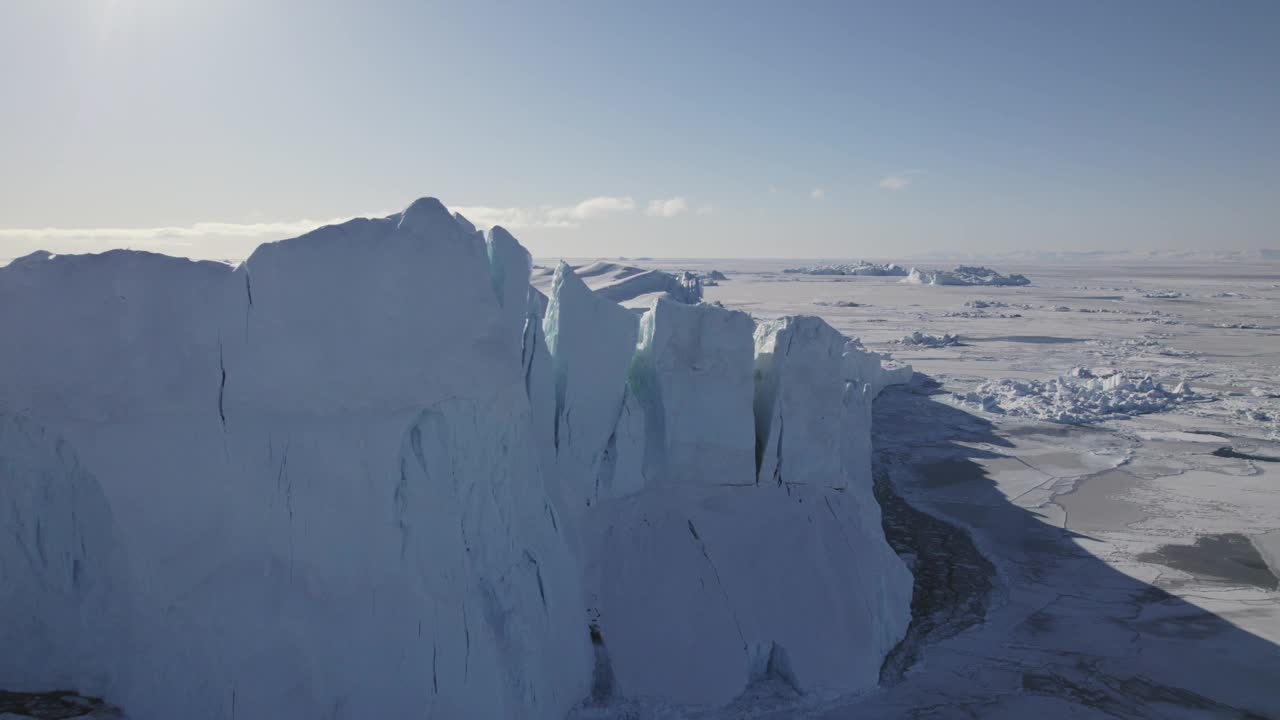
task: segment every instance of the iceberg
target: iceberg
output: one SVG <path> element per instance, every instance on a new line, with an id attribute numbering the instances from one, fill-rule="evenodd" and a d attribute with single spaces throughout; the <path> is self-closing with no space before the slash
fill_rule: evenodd
<path id="1" fill-rule="evenodd" d="M 920 270 L 913 268 L 901 282 L 909 284 L 966 286 L 1022 286 L 1029 285 L 1030 281 L 1026 276 L 1018 274 L 1003 275 L 990 268 L 979 266 L 965 266 L 961 265 L 950 271 L 938 270 Z"/>
<path id="2" fill-rule="evenodd" d="M 863 261 L 859 261 L 851 263 L 807 266 L 783 269 L 783 273 L 794 274 L 851 276 L 906 276 L 908 273 L 907 269 L 894 263 L 882 264 Z"/>
<path id="3" fill-rule="evenodd" d="M 535 289 L 528 252 L 500 226 L 486 233 L 427 197 L 386 218 L 359 219 L 265 245 L 237 266 L 128 251 L 78 256 L 30 255 L 0 269 L 0 476 L 6 496 L 0 570 L 4 574 L 0 684 L 15 691 L 69 688 L 104 697 L 137 718 L 490 717 L 558 718 L 585 699 L 643 695 L 697 703 L 726 703 L 764 673 L 783 676 L 798 690 L 862 691 L 875 685 L 883 657 L 906 631 L 912 576 L 884 540 L 870 478 L 870 402 L 883 386 L 908 380 L 912 370 L 861 348 L 815 317 L 786 318 L 759 326 L 745 313 L 697 302 L 700 285 L 684 277 L 562 264 Z M 637 315 L 602 288 L 662 288 Z"/>
<path id="4" fill-rule="evenodd" d="M 961 343 L 959 335 L 949 333 L 945 333 L 941 336 L 916 331 L 893 342 L 904 347 L 923 348 L 935 348 L 957 345 Z"/>

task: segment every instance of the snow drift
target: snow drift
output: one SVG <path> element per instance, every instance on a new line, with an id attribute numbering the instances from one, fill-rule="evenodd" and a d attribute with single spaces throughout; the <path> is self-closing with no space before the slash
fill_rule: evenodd
<path id="1" fill-rule="evenodd" d="M 239 267 L 124 251 L 87 256 L 30 255 L 0 270 L 0 468 L 8 533 L 0 540 L 2 687 L 19 690 L 70 687 L 109 698 L 138 718 L 561 717 L 593 689 L 715 704 L 733 698 L 762 667 L 785 673 L 801 689 L 861 690 L 875 684 L 880 660 L 906 630 L 911 577 L 883 539 L 870 481 L 870 401 L 883 385 L 908 378 L 815 318 L 788 318 L 759 327 L 742 312 L 657 298 L 640 319 L 563 265 L 552 274 L 547 302 L 531 287 L 529 254 L 500 227 L 483 236 L 431 198 L 388 218 L 355 220 L 261 247 Z"/>

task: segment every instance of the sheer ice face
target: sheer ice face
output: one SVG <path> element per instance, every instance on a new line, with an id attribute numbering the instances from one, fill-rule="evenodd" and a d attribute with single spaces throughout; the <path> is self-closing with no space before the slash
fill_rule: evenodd
<path id="1" fill-rule="evenodd" d="M 74 448 L 83 471 L 95 477 L 106 501 L 76 516 L 80 529 L 50 528 L 51 557 L 75 553 L 75 535 L 111 534 L 102 544 L 127 569 L 110 571 L 90 553 L 81 571 L 86 579 L 110 574 L 124 620 L 86 619 L 114 633 L 80 664 L 103 692 L 139 718 L 254 718 L 407 716 L 429 710 L 439 716 L 558 718 L 585 695 L 590 669 L 580 576 L 545 491 L 521 364 L 521 335 L 528 297 L 494 290 L 528 285 L 527 255 L 498 236 L 488 245 L 433 200 L 421 200 L 399 215 L 323 228 L 300 238 L 262 246 L 239 269 L 130 252 L 60 258 L 0 270 L 0 332 L 13 341 L 0 356 L 0 407 Z M 77 652 L 55 635 L 35 635 L 21 645 L 35 658 Z M 96 608 L 97 583 L 69 586 L 67 603 Z M 5 614 L 6 634 L 37 621 Z M 38 571 L 46 584 L 63 571 L 51 563 Z M 30 684 L 65 685 L 63 676 L 49 675 Z"/>
<path id="2" fill-rule="evenodd" d="M 561 263 L 555 272 L 544 329 L 551 362 L 555 398 L 554 435 L 558 474 L 568 515 L 574 517 L 620 479 L 624 487 L 638 484 L 639 458 L 618 466 L 619 428 L 629 427 L 621 421 L 635 412 L 634 403 L 628 404 L 626 374 L 637 345 L 638 319 L 634 314 L 613 302 L 592 292 L 566 263 Z M 639 441 L 632 437 L 623 438 L 624 447 Z"/>
<path id="3" fill-rule="evenodd" d="M 70 686 L 104 695 L 137 718 L 488 717 L 561 718 L 606 675 L 614 695 L 648 695 L 689 702 L 724 703 L 763 673 L 779 675 L 800 689 L 862 690 L 874 686 L 882 657 L 906 629 L 911 577 L 884 541 L 870 482 L 870 401 L 883 385 L 908 378 L 815 318 L 789 318 L 757 328 L 745 313 L 658 298 L 640 319 L 560 266 L 545 297 L 530 285 L 529 254 L 501 227 L 484 234 L 431 198 L 385 219 L 360 219 L 261 247 L 239 267 L 123 251 L 87 256 L 32 255 L 0 270 L 0 470 L 9 535 L 1 539 L 0 638 L 21 651 L 0 659 L 5 681 L 32 690 Z"/>
<path id="4" fill-rule="evenodd" d="M 744 484 L 755 474 L 751 460 L 755 443 L 751 404 L 753 392 L 753 322 L 748 314 L 709 305 L 687 305 L 659 298 L 641 320 L 641 340 L 631 369 L 631 386 L 644 408 L 647 425 L 645 475 L 663 484 L 684 486 L 700 484 Z"/>
<path id="5" fill-rule="evenodd" d="M 854 376 L 872 371 L 856 353 L 864 354 L 818 318 L 788 318 L 755 331 L 746 315 L 712 306 L 683 306 L 659 300 L 645 317 L 631 380 L 647 414 L 645 485 L 642 492 L 593 505 L 585 514 L 588 605 L 617 692 L 694 703 L 723 703 L 735 697 L 764 664 L 801 690 L 857 691 L 875 686 L 882 657 L 901 637 L 909 621 L 911 575 L 884 540 L 870 482 L 870 402 L 874 388 Z M 771 458 L 757 483 L 755 445 L 762 445 Z M 791 477 L 777 483 L 775 466 Z"/>

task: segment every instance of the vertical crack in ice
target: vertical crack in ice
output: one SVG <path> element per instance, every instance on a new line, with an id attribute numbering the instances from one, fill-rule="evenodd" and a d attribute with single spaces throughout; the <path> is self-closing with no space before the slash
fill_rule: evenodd
<path id="1" fill-rule="evenodd" d="M 289 449 L 291 439 L 287 439 L 282 453 L 281 460 L 277 475 L 277 487 L 279 491 L 283 485 L 282 491 L 285 499 L 286 508 L 291 524 L 293 519 L 292 494 L 292 482 L 287 470 Z"/>
<path id="2" fill-rule="evenodd" d="M 744 653 L 748 652 L 748 645 L 735 609 L 727 591 L 724 586 L 717 568 L 711 558 L 705 542 L 701 539 L 691 518 L 688 521 L 688 527 L 699 547 L 703 556 L 711 570 L 726 606 L 732 617 L 739 637 L 743 644 Z"/>
<path id="3" fill-rule="evenodd" d="M 219 340 L 219 354 L 220 382 L 218 396 L 218 410 L 221 423 L 224 433 L 226 430 L 226 419 L 224 405 L 225 390 L 227 375 L 224 359 L 223 346 L 221 340 Z"/>
<path id="4" fill-rule="evenodd" d="M 471 636 L 466 603 L 464 601 L 462 605 L 464 636 L 465 647 L 464 656 L 464 682 L 469 678 L 469 660 L 471 648 Z"/>
<path id="5" fill-rule="evenodd" d="M 774 480 L 779 487 L 783 484 L 782 471 L 783 435 L 785 427 L 784 422 L 784 417 L 780 409 L 778 415 L 778 438 L 777 442 L 774 472 Z"/>
<path id="6" fill-rule="evenodd" d="M 433 635 L 432 664 L 432 687 L 433 695 L 438 695 L 438 674 L 437 670 L 438 652 L 438 643 Z"/>
<path id="7" fill-rule="evenodd" d="M 549 611 L 548 605 L 546 597 L 544 583 L 539 564 L 536 558 L 529 549 L 525 549 L 523 553 L 525 558 L 532 566 L 534 570 L 540 596 L 545 611 Z"/>
<path id="8" fill-rule="evenodd" d="M 406 559 L 409 540 L 409 530 L 407 521 L 408 509 L 407 490 L 408 484 L 406 460 L 401 457 L 399 480 L 393 494 L 393 500 L 397 527 L 401 537 L 401 549 L 400 558 L 402 562 Z"/>
<path id="9" fill-rule="evenodd" d="M 536 354 L 537 332 L 537 316 L 531 313 L 526 318 L 523 334 L 522 353 L 522 364 L 524 375 L 524 383 L 527 396 L 532 400 L 532 374 L 534 359 Z"/>
<path id="10" fill-rule="evenodd" d="M 599 501 L 601 486 L 607 491 L 612 489 L 616 473 L 617 459 L 617 440 L 618 430 L 626 409 L 626 405 L 630 391 L 629 387 L 624 386 L 624 390 L 615 420 L 613 424 L 613 429 L 609 436 L 601 456 L 595 481 L 595 499 Z"/>
<path id="11" fill-rule="evenodd" d="M 43 535 L 43 528 L 41 519 L 38 515 L 35 520 L 34 530 L 36 551 L 39 558 L 41 566 L 47 566 L 48 564 Z"/>
<path id="12" fill-rule="evenodd" d="M 549 517 L 553 529 L 558 533 L 559 531 L 558 524 L 555 513 L 549 502 L 544 502 L 544 507 Z"/>

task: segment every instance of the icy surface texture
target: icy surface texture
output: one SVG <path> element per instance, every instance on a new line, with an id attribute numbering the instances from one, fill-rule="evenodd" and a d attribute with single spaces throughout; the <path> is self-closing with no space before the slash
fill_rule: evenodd
<path id="1" fill-rule="evenodd" d="M 870 401 L 882 387 L 911 377 L 813 317 L 785 318 L 758 328 L 747 314 L 700 303 L 697 278 L 596 265 L 581 272 L 604 282 L 594 289 L 565 264 L 549 274 L 545 295 L 531 286 L 528 253 L 500 227 L 484 235 L 432 198 L 387 218 L 355 220 L 261 247 L 238 267 L 125 251 L 85 256 L 31 255 L 0 270 L 0 474 L 6 535 L 0 538 L 2 677 L 5 687 L 35 691 L 66 687 L 101 695 L 136 718 L 497 717 L 558 718 L 590 694 L 654 696 L 684 702 L 725 703 L 765 673 L 801 689 L 865 690 L 875 685 L 882 658 L 906 630 L 911 576 L 885 543 L 870 480 Z M 642 318 L 601 290 L 658 287 Z"/>
<path id="2" fill-rule="evenodd" d="M 1030 280 L 1025 276 L 1018 274 L 1003 275 L 989 268 L 980 266 L 957 266 L 952 271 L 936 270 L 920 270 L 913 268 L 901 282 L 913 284 L 974 286 L 1024 286 L 1030 284 Z"/>
<path id="3" fill-rule="evenodd" d="M 654 696 L 687 703 L 725 703 L 768 667 L 801 690 L 861 691 L 875 686 L 883 657 L 901 637 L 909 620 L 911 576 L 884 539 L 870 478 L 870 402 L 878 386 L 904 376 L 881 371 L 878 357 L 865 352 L 816 317 L 785 318 L 757 329 L 744 314 L 710 306 L 687 307 L 661 300 L 645 315 L 631 382 L 645 410 L 646 428 L 645 487 L 636 494 L 602 501 L 586 512 L 588 606 L 616 693 L 632 696 Z M 766 467 L 757 470 L 755 447 L 764 447 Z"/>
<path id="4" fill-rule="evenodd" d="M 550 355 L 555 392 L 554 437 L 558 475 L 569 520 L 577 517 L 605 489 L 611 488 L 620 471 L 624 486 L 634 485 L 639 466 L 635 452 L 628 458 L 629 462 L 619 469 L 617 428 L 632 408 L 627 405 L 626 375 L 637 345 L 638 317 L 621 306 L 592 292 L 566 263 L 561 263 L 555 272 L 544 330 Z M 624 445 L 636 442 L 626 437 Z"/>
<path id="5" fill-rule="evenodd" d="M 964 395 L 957 395 L 957 399 L 964 404 L 989 412 L 1034 418 L 1069 424 L 1083 424 L 1103 420 L 1168 410 L 1183 403 L 1207 399 L 1182 382 L 1170 390 L 1148 376 L 1133 380 L 1120 372 L 1097 378 L 1088 368 L 1075 368 L 1070 376 L 1043 381 L 1003 379 L 984 383 Z"/>
<path id="6" fill-rule="evenodd" d="M 591 668 L 579 572 L 553 517 L 539 464 L 521 362 L 520 322 L 528 310 L 528 295 L 495 292 L 527 283 L 527 255 L 496 237 L 491 247 L 432 200 L 420 200 L 399 215 L 323 228 L 300 238 L 262 246 L 238 269 L 132 252 L 57 258 L 0 270 L 0 332 L 12 341 L 0 356 L 0 407 L 56 439 L 23 452 L 64 443 L 79 459 L 57 450 L 45 469 L 19 471 L 28 484 L 48 475 L 51 500 L 97 480 L 104 502 L 85 489 L 48 517 L 47 563 L 34 567 L 30 585 L 70 596 L 38 607 L 39 619 L 4 613 L 5 635 L 62 620 L 77 605 L 93 610 L 108 552 L 114 564 L 112 590 L 126 606 L 121 622 L 90 615 L 82 621 L 111 635 L 82 661 L 85 680 L 56 675 L 24 678 L 48 686 L 100 684 L 105 695 L 138 718 L 219 718 L 402 717 L 429 711 L 441 717 L 559 717 L 585 694 Z M 19 647 L 27 664 L 84 651 L 59 635 L 32 633 Z M 59 578 L 84 553 L 81 584 Z M 92 548 L 75 540 L 108 534 Z M 74 511 L 75 528 L 59 520 Z"/>
<path id="7" fill-rule="evenodd" d="M 4 613 L 0 636 L 6 651 L 0 654 L 0 675 L 9 690 L 39 690 L 55 687 L 81 686 L 91 693 L 106 690 L 109 666 L 104 660 L 112 640 L 110 623 L 123 619 L 118 615 L 124 599 L 115 583 L 124 570 L 114 544 L 111 514 L 98 482 L 80 464 L 66 443 L 24 418 L 0 417 L 0 486 L 5 500 L 0 506 L 0 525 L 7 535 L 0 545 L 0 603 Z"/>
<path id="8" fill-rule="evenodd" d="M 642 319 L 641 341 L 631 371 L 631 386 L 645 411 L 647 425 L 645 475 L 668 485 L 750 483 L 754 474 L 753 456 L 755 440 L 752 416 L 754 321 L 745 313 L 708 305 L 689 306 L 659 298 Z"/>

